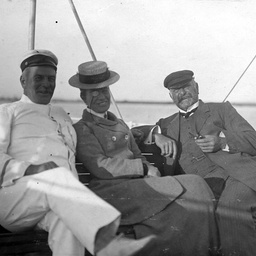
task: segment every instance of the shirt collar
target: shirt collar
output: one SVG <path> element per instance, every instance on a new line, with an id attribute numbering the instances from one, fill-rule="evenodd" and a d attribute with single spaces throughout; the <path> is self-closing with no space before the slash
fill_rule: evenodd
<path id="1" fill-rule="evenodd" d="M 191 111 L 199 106 L 199 101 L 197 101 L 197 102 L 190 106 L 187 110 L 188 111 L 185 111 L 179 108 L 179 111 L 182 113 L 186 113 Z"/>
<path id="2" fill-rule="evenodd" d="M 22 94 L 22 96 L 20 100 L 21 102 L 26 103 L 38 105 L 42 105 L 40 104 L 35 103 L 29 99 L 29 97 L 28 97 L 24 94 Z M 45 105 L 49 105 L 51 104 L 47 104 Z"/>
<path id="3" fill-rule="evenodd" d="M 20 100 L 20 101 L 25 103 L 29 103 L 36 104 L 30 100 L 27 96 L 23 94 Z"/>
<path id="4" fill-rule="evenodd" d="M 107 112 L 103 113 L 98 113 L 87 107 L 87 109 L 86 110 L 90 113 L 101 118 L 105 118 Z"/>

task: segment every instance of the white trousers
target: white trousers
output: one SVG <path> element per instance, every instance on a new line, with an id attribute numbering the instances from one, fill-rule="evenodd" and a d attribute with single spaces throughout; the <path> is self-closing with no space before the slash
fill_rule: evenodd
<path id="1" fill-rule="evenodd" d="M 7 229 L 14 232 L 20 232 L 37 226 L 49 232 L 48 242 L 54 256 L 80 256 L 84 255 L 84 246 L 90 253 L 95 254 L 95 243 L 101 247 L 108 242 L 114 237 L 120 222 L 120 212 L 100 198 L 76 179 L 70 171 L 63 167 L 59 167 L 35 175 L 25 176 L 17 181 L 14 185 L 0 189 L 0 224 Z"/>

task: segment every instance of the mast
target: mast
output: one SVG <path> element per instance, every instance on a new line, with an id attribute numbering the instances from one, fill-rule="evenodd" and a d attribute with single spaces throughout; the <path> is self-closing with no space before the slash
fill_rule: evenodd
<path id="1" fill-rule="evenodd" d="M 35 33 L 36 17 L 36 0 L 30 0 L 31 4 L 30 5 L 30 9 L 29 26 L 29 32 L 28 39 L 29 37 L 28 44 L 28 48 L 29 50 L 33 50 L 35 47 Z"/>

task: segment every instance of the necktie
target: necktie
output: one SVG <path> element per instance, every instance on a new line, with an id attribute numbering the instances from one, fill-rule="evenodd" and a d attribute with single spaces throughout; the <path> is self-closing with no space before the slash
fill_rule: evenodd
<path id="1" fill-rule="evenodd" d="M 197 108 L 196 108 L 192 109 L 192 110 L 185 113 L 180 112 L 180 115 L 185 118 L 187 118 L 197 110 Z"/>

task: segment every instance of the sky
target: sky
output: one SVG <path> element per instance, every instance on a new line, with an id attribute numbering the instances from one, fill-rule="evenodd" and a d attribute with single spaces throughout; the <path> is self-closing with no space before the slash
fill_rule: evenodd
<path id="1" fill-rule="evenodd" d="M 256 55 L 256 34 L 255 30 L 256 18 L 256 0 L 73 0 L 95 55 L 97 59 L 107 62 L 109 69 L 115 71 L 120 74 L 121 79 L 110 87 L 115 100 L 140 101 L 158 101 L 163 102 L 170 101 L 168 92 L 163 86 L 163 80 L 169 73 L 179 70 L 188 69 L 193 71 L 200 88 L 200 98 L 207 102 L 212 101 L 222 102 Z M 77 72 L 79 64 L 92 60 L 92 58 L 75 18 L 68 0 L 37 0 L 35 48 L 52 50 L 58 57 L 59 61 L 56 88 L 54 98 L 74 100 L 79 99 L 79 90 L 68 85 L 68 79 Z M 32 0 L 0 0 L 0 7 L 0 75 L 1 97 L 20 97 L 22 90 L 19 79 L 21 73 L 19 65 L 23 55 L 28 49 L 29 19 Z M 256 59 L 248 69 L 228 98 L 230 102 L 256 103 Z"/>

